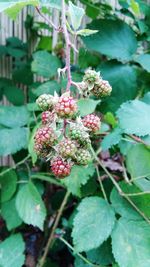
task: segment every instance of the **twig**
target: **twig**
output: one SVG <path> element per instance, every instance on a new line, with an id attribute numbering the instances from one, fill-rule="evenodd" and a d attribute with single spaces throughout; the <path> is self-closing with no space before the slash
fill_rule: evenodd
<path id="1" fill-rule="evenodd" d="M 123 161 L 122 163 L 123 171 L 123 175 L 125 180 L 128 184 L 132 184 L 131 183 L 127 175 L 126 169 Z"/>
<path id="2" fill-rule="evenodd" d="M 96 170 L 99 183 L 103 194 L 105 200 L 108 201 L 107 196 L 105 192 L 105 189 L 104 189 L 102 181 L 100 175 L 99 171 L 98 166 L 96 166 Z"/>
<path id="3" fill-rule="evenodd" d="M 67 32 L 66 19 L 66 13 L 65 2 L 66 1 L 62 0 L 62 27 L 65 39 L 66 47 L 66 63 L 67 77 L 68 79 L 66 91 L 70 91 L 71 83 L 71 75 L 70 60 L 70 54 L 71 44 L 68 31 Z"/>
<path id="4" fill-rule="evenodd" d="M 120 195 L 124 197 L 134 208 L 145 220 L 149 225 L 150 223 L 150 221 L 145 215 L 134 203 L 122 190 L 118 183 L 116 182 L 114 178 L 111 174 L 107 169 L 96 155 L 95 152 L 91 146 L 91 151 L 95 159 L 98 163 L 108 176 L 116 188 Z"/>
<path id="5" fill-rule="evenodd" d="M 130 134 L 131 135 L 127 135 L 137 142 L 142 144 L 146 146 L 148 146 L 150 145 L 145 142 L 145 141 L 138 137 L 134 135 Z"/>
<path id="6" fill-rule="evenodd" d="M 92 263 L 86 258 L 81 254 L 80 253 L 76 253 L 74 249 L 71 244 L 68 243 L 63 237 L 59 237 L 59 241 L 60 239 L 71 251 L 79 257 L 87 264 L 93 267 L 103 267 L 99 265 L 96 265 Z"/>
<path id="7" fill-rule="evenodd" d="M 67 191 L 64 198 L 62 203 L 61 204 L 60 208 L 57 215 L 53 226 L 49 237 L 46 245 L 44 253 L 40 261 L 39 262 L 38 267 L 43 267 L 44 264 L 48 253 L 50 247 L 53 239 L 54 238 L 54 234 L 56 229 L 58 225 L 63 212 L 68 199 L 70 194 L 71 193 Z"/>
<path id="8" fill-rule="evenodd" d="M 19 165 L 23 164 L 26 160 L 30 158 L 30 155 L 27 155 L 24 159 L 17 163 L 12 167 L 9 168 L 5 170 L 0 173 L 0 176 L 2 176 L 8 172 L 12 170 L 17 168 Z"/>
<path id="9" fill-rule="evenodd" d="M 36 8 L 36 9 L 39 15 L 43 18 L 44 18 L 45 21 L 47 21 L 47 23 L 51 25 L 56 31 L 61 31 L 60 26 L 58 29 L 53 22 L 41 13 L 40 9 L 37 7 Z"/>

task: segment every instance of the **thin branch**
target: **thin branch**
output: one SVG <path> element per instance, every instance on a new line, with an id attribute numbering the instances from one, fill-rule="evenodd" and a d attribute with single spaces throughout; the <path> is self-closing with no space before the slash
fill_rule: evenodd
<path id="1" fill-rule="evenodd" d="M 27 155 L 24 159 L 17 163 L 12 167 L 6 169 L 0 173 L 0 176 L 2 176 L 8 172 L 14 169 L 15 169 L 20 165 L 24 164 L 26 161 L 27 160 L 30 158 L 30 155 Z"/>
<path id="2" fill-rule="evenodd" d="M 49 237 L 46 245 L 44 253 L 40 261 L 39 262 L 38 267 L 43 267 L 44 264 L 48 253 L 49 251 L 49 249 L 53 240 L 55 231 L 58 225 L 63 212 L 68 199 L 70 194 L 71 193 L 67 191 L 64 198 L 62 203 L 61 204 L 60 208 L 57 215 L 53 226 Z"/>
<path id="3" fill-rule="evenodd" d="M 104 189 L 102 181 L 100 175 L 99 170 L 97 164 L 96 166 L 96 170 L 99 183 L 103 194 L 105 200 L 108 202 L 107 196 L 105 192 L 105 189 Z"/>
<path id="4" fill-rule="evenodd" d="M 66 50 L 66 63 L 67 77 L 68 79 L 66 91 L 70 91 L 71 83 L 71 77 L 70 58 L 71 42 L 70 43 L 69 32 L 68 34 L 66 23 L 67 25 L 66 17 L 66 13 L 65 0 L 62 0 L 62 27 L 65 39 L 66 47 L 65 52 Z"/>
<path id="5" fill-rule="evenodd" d="M 100 159 L 96 156 L 95 152 L 91 146 L 91 151 L 95 159 L 98 163 L 108 176 L 116 188 L 120 195 L 126 199 L 134 208 L 145 220 L 149 225 L 150 223 L 150 221 L 145 215 L 134 203 L 122 190 L 118 183 L 116 182 L 114 178 L 111 174 L 103 164 Z"/>
<path id="6" fill-rule="evenodd" d="M 59 237 L 59 241 L 60 240 L 74 253 L 72 254 L 75 254 L 79 257 L 87 264 L 93 267 L 103 267 L 100 265 L 96 265 L 92 263 L 86 258 L 81 254 L 80 253 L 76 253 L 72 245 L 67 242 L 68 241 L 63 238 L 64 237 Z"/>
<path id="7" fill-rule="evenodd" d="M 125 162 L 122 162 L 123 172 L 123 176 L 125 180 L 128 184 L 132 184 L 131 183 L 128 177 L 124 163 Z"/>
<path id="8" fill-rule="evenodd" d="M 43 15 L 38 7 L 36 7 L 36 9 L 39 15 L 49 24 L 57 31 L 61 31 L 60 26 L 58 29 L 53 22 L 45 16 Z"/>
<path id="9" fill-rule="evenodd" d="M 127 135 L 137 142 L 142 144 L 146 146 L 149 146 L 149 144 L 148 144 L 143 140 L 141 138 L 131 134 L 129 135 Z"/>

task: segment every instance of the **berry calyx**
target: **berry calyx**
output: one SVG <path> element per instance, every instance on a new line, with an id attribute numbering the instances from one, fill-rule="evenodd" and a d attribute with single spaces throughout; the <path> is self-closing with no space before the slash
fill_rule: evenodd
<path id="1" fill-rule="evenodd" d="M 65 139 L 61 141 L 58 146 L 58 151 L 61 156 L 65 158 L 74 158 L 75 154 L 77 150 L 77 144 L 76 142 L 69 139 Z"/>
<path id="2" fill-rule="evenodd" d="M 86 165 L 92 160 L 91 155 L 89 151 L 84 149 L 79 149 L 76 154 L 76 162 L 80 165 Z"/>
<path id="3" fill-rule="evenodd" d="M 42 112 L 42 116 L 41 114 L 42 120 L 42 124 L 45 124 L 43 125 L 48 124 L 53 122 L 55 118 L 55 114 L 53 112 L 47 111 Z"/>
<path id="4" fill-rule="evenodd" d="M 55 143 L 56 137 L 56 136 L 52 128 L 46 126 L 42 128 L 39 128 L 36 133 L 34 139 L 35 137 L 35 142 L 36 144 L 40 144 L 45 147 L 49 147 L 53 145 Z"/>
<path id="5" fill-rule="evenodd" d="M 59 99 L 55 106 L 55 110 L 57 114 L 60 118 L 70 118 L 74 117 L 74 116 L 77 112 L 77 107 L 76 100 L 72 98 L 74 97 L 62 95 Z"/>
<path id="6" fill-rule="evenodd" d="M 92 89 L 93 88 L 95 83 L 100 81 L 101 80 L 100 73 L 101 72 L 97 72 L 94 70 L 88 69 L 88 71 L 87 69 L 83 78 L 83 81 L 87 83 L 88 85 L 88 89 Z"/>
<path id="7" fill-rule="evenodd" d="M 55 157 L 55 158 L 51 160 L 51 169 L 53 173 L 56 177 L 63 178 L 69 175 L 70 174 L 72 165 L 60 157 Z"/>
<path id="8" fill-rule="evenodd" d="M 91 93 L 97 97 L 105 97 L 110 95 L 112 90 L 112 88 L 109 83 L 109 82 L 104 80 L 100 80 L 99 82 L 95 84 L 91 92 Z"/>
<path id="9" fill-rule="evenodd" d="M 70 129 L 70 138 L 73 140 L 77 140 L 79 144 L 84 145 L 82 146 L 87 146 L 91 143 L 90 141 L 88 132 L 86 132 L 84 128 L 86 127 L 81 127 L 80 125 L 76 124 L 75 124 L 71 126 Z"/>
<path id="10" fill-rule="evenodd" d="M 83 125 L 89 129 L 90 131 L 95 133 L 96 132 L 100 129 L 101 121 L 100 123 L 100 118 L 97 116 L 93 114 L 88 114 L 90 115 L 87 115 L 82 119 Z"/>
<path id="11" fill-rule="evenodd" d="M 36 101 L 37 105 L 44 111 L 48 110 L 52 110 L 56 101 L 55 97 L 49 94 L 44 94 L 40 95 Z"/>

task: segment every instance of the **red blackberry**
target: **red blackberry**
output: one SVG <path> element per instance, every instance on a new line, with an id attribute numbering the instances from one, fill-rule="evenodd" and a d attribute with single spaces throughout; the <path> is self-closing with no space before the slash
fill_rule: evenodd
<path id="1" fill-rule="evenodd" d="M 70 175 L 72 165 L 60 157 L 57 157 L 51 160 L 51 169 L 53 173 L 56 177 L 63 178 L 67 176 L 69 176 L 69 173 Z"/>
<path id="2" fill-rule="evenodd" d="M 90 131 L 95 132 L 99 130 L 100 129 L 101 121 L 100 123 L 100 118 L 97 116 L 93 114 L 88 114 L 90 115 L 86 115 L 82 120 L 84 126 L 87 127 Z"/>

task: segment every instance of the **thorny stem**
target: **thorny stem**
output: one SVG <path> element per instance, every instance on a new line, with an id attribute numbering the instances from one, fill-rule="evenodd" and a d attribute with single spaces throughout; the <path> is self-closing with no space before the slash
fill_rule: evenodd
<path id="1" fill-rule="evenodd" d="M 63 237 L 59 237 L 59 241 L 60 239 L 71 251 L 79 257 L 87 264 L 93 267 L 103 267 L 99 265 L 96 265 L 92 263 L 86 258 L 81 254 L 80 253 L 76 253 L 74 249 L 71 244 L 68 243 L 67 240 L 66 241 Z"/>
<path id="2" fill-rule="evenodd" d="M 70 56 L 71 44 L 68 31 L 67 32 L 66 19 L 66 15 L 65 0 L 62 0 L 62 27 L 65 39 L 66 47 L 65 52 L 66 50 L 66 62 L 67 78 L 68 78 L 66 91 L 70 91 L 71 81 L 71 75 L 70 60 Z"/>
<path id="3" fill-rule="evenodd" d="M 27 155 L 24 159 L 17 163 L 12 167 L 8 168 L 0 173 L 0 177 L 1 176 L 5 174 L 13 169 L 15 169 L 20 165 L 21 165 L 26 162 L 26 159 L 27 161 L 30 157 L 30 155 Z"/>
<path id="4" fill-rule="evenodd" d="M 102 181 L 100 175 L 99 171 L 98 166 L 96 166 L 96 170 L 99 183 L 103 194 L 105 200 L 108 201 L 107 196 L 105 192 L 105 189 L 104 189 Z"/>
<path id="5" fill-rule="evenodd" d="M 129 197 L 129 196 L 124 193 L 119 185 L 115 180 L 113 176 L 111 174 L 103 164 L 100 159 L 99 159 L 95 153 L 95 152 L 92 147 L 91 145 L 91 151 L 94 157 L 97 162 L 105 172 L 108 176 L 116 188 L 119 194 L 127 200 L 134 208 L 145 220 L 149 225 L 150 223 L 150 221 L 145 215 L 134 203 Z"/>
<path id="6" fill-rule="evenodd" d="M 68 199 L 70 194 L 71 193 L 67 191 L 64 198 L 62 202 L 59 210 L 57 215 L 53 226 L 49 237 L 46 245 L 44 253 L 37 267 L 43 267 L 44 264 L 48 253 L 49 251 L 49 249 L 53 240 L 55 231 L 58 225 L 63 212 Z"/>

